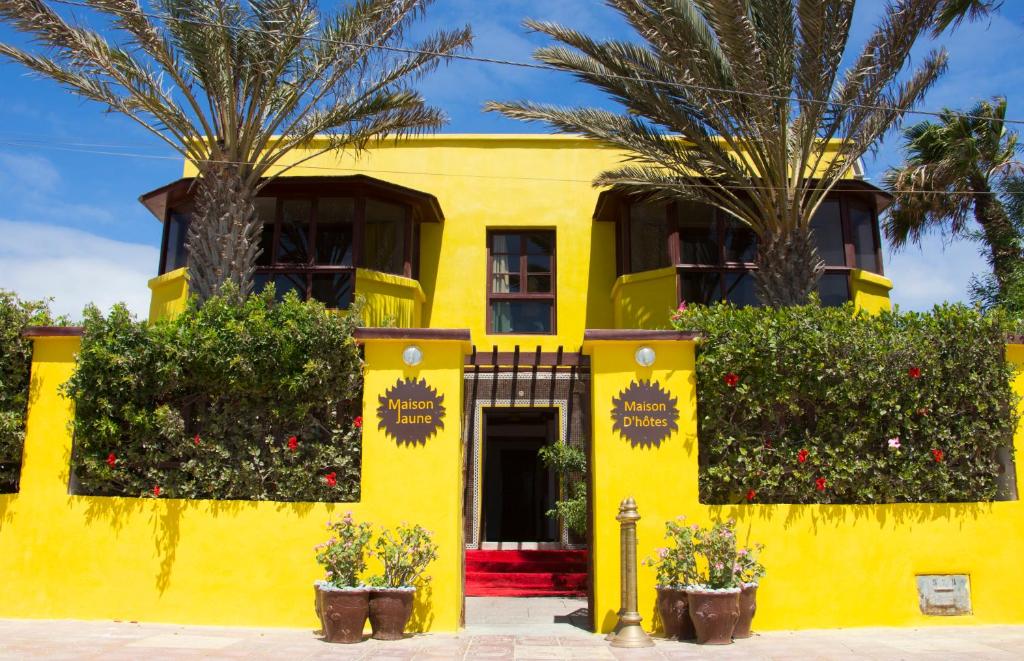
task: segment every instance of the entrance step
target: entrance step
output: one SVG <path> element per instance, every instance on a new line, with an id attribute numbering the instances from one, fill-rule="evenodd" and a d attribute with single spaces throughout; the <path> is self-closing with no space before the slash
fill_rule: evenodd
<path id="1" fill-rule="evenodd" d="M 466 596 L 585 596 L 587 592 L 587 551 L 516 550 L 512 551 L 488 550 L 468 550 L 466 554 Z"/>

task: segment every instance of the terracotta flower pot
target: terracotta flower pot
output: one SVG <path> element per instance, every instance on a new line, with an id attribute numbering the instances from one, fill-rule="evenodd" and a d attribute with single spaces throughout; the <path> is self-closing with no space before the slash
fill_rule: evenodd
<path id="1" fill-rule="evenodd" d="M 756 595 L 758 586 L 756 583 L 742 584 L 739 599 L 739 618 L 736 624 L 733 635 L 734 639 L 748 638 L 752 636 L 751 628 L 752 620 L 756 611 Z"/>
<path id="2" fill-rule="evenodd" d="M 317 617 L 320 624 L 320 631 L 324 633 L 324 623 L 322 611 L 322 603 L 321 594 L 322 594 L 319 583 L 315 583 L 314 586 L 315 597 L 314 595 L 314 606 Z"/>
<path id="3" fill-rule="evenodd" d="M 372 632 L 372 638 L 380 640 L 398 640 L 402 639 L 407 624 L 412 614 L 415 589 L 393 588 L 391 589 L 373 589 L 370 595 L 369 608 L 369 616 Z"/>
<path id="4" fill-rule="evenodd" d="M 336 590 L 320 590 L 320 610 L 325 640 L 332 643 L 357 643 L 362 641 L 363 630 L 368 616 L 370 591 L 365 589 Z"/>
<path id="5" fill-rule="evenodd" d="M 740 613 L 739 604 L 740 588 L 727 590 L 711 591 L 692 589 L 687 590 L 689 610 L 695 629 L 698 644 L 724 645 L 732 643 L 732 635 Z"/>
<path id="6" fill-rule="evenodd" d="M 686 590 L 681 588 L 660 587 L 657 588 L 657 606 L 663 624 L 666 637 L 671 639 L 686 640 L 691 640 L 696 637 L 694 626 L 689 614 L 688 600 Z"/>

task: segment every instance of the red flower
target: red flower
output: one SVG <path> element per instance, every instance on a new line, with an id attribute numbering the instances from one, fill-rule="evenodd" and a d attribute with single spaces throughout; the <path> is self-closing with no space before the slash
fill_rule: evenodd
<path id="1" fill-rule="evenodd" d="M 802 464 L 806 461 L 809 455 L 809 451 L 805 449 L 801 449 L 797 455 L 798 462 Z"/>
<path id="2" fill-rule="evenodd" d="M 161 487 L 158 485 L 154 485 L 152 491 L 155 497 L 159 497 L 161 493 Z"/>
<path id="3" fill-rule="evenodd" d="M 736 373 L 730 372 L 725 374 L 723 378 L 724 383 L 729 387 L 734 388 L 736 387 L 740 380 L 740 378 Z"/>
<path id="4" fill-rule="evenodd" d="M 106 462 L 110 468 L 114 468 L 116 464 L 117 460 L 115 453 L 112 452 L 108 454 Z"/>
<path id="5" fill-rule="evenodd" d="M 336 472 L 333 472 L 326 474 L 324 478 L 327 486 L 331 487 L 335 487 L 337 483 Z"/>
<path id="6" fill-rule="evenodd" d="M 909 368 L 907 373 L 910 378 L 915 379 L 920 378 L 921 374 L 921 368 L 914 366 Z"/>
<path id="7" fill-rule="evenodd" d="M 747 502 L 751 502 L 755 499 L 756 495 L 756 491 L 752 489 L 749 489 L 746 494 L 746 498 Z"/>
<path id="8" fill-rule="evenodd" d="M 354 426 L 358 428 L 361 428 L 363 424 L 363 420 L 362 416 L 356 416 L 353 421 Z"/>
<path id="9" fill-rule="evenodd" d="M 825 491 L 827 483 L 826 478 L 822 477 L 818 477 L 815 482 L 815 486 L 818 491 Z"/>
<path id="10" fill-rule="evenodd" d="M 939 449 L 932 449 L 931 452 L 935 461 L 938 463 L 942 462 L 944 458 L 944 454 L 943 450 Z"/>
<path id="11" fill-rule="evenodd" d="M 201 438 L 199 434 L 196 434 L 194 438 L 194 443 L 195 447 L 200 445 Z"/>
<path id="12" fill-rule="evenodd" d="M 287 446 L 289 450 L 293 452 L 297 451 L 298 443 L 296 436 L 291 436 L 288 440 Z"/>

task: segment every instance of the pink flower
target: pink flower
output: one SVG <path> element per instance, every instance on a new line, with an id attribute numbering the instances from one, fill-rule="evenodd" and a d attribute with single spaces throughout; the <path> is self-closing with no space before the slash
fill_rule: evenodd
<path id="1" fill-rule="evenodd" d="M 679 312 L 683 312 L 687 310 L 687 305 L 685 301 L 686 300 L 681 300 L 678 306 L 677 311 Z"/>
<path id="2" fill-rule="evenodd" d="M 889 448 L 894 449 L 899 449 L 901 446 L 900 437 L 894 437 L 887 440 Z"/>
<path id="3" fill-rule="evenodd" d="M 737 551 L 737 555 L 742 557 L 743 556 L 747 555 L 748 551 L 746 548 L 742 548 Z"/>
<path id="4" fill-rule="evenodd" d="M 716 570 L 721 570 L 724 568 L 724 564 L 720 562 L 714 564 L 714 566 Z"/>

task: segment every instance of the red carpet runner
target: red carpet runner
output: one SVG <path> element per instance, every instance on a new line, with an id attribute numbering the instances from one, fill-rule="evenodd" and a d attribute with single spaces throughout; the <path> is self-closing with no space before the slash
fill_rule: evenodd
<path id="1" fill-rule="evenodd" d="M 543 596 L 587 596 L 587 551 L 542 551 L 466 550 L 466 596 L 499 596 L 520 597 Z"/>

